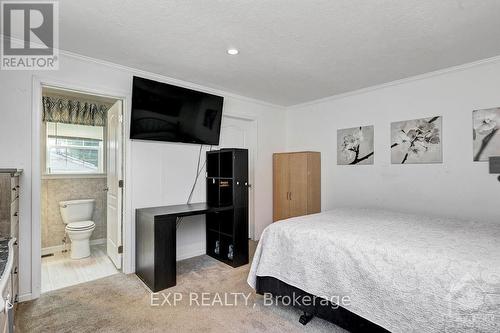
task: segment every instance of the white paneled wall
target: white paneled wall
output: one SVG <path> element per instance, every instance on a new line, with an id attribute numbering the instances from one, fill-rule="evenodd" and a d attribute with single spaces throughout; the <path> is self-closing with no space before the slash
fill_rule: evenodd
<path id="1" fill-rule="evenodd" d="M 285 124 L 286 114 L 284 108 L 179 81 L 142 72 L 116 65 L 63 53 L 60 58 L 60 69 L 56 71 L 37 72 L 27 71 L 0 71 L 0 167 L 16 167 L 25 169 L 22 181 L 20 228 L 20 294 L 28 298 L 31 292 L 32 243 L 36 236 L 31 233 L 31 216 L 40 212 L 31 212 L 32 196 L 38 195 L 31 192 L 32 170 L 32 127 L 33 115 L 32 102 L 34 79 L 65 83 L 69 86 L 88 87 L 92 92 L 105 91 L 113 91 L 130 98 L 132 75 L 144 76 L 157 80 L 207 91 L 225 96 L 224 112 L 236 115 L 249 116 L 257 119 L 259 142 L 256 163 L 254 191 L 256 191 L 256 235 L 259 236 L 264 227 L 272 222 L 272 152 L 285 150 Z M 124 222 L 131 228 L 130 241 L 134 239 L 134 217 L 133 210 L 138 207 L 184 203 L 187 199 L 194 177 L 199 146 L 194 145 L 142 142 L 137 141 L 130 144 L 129 159 L 130 178 L 126 184 L 129 188 L 131 196 L 127 199 L 130 206 Z M 204 224 L 201 219 L 192 221 L 187 218 L 179 230 L 178 255 L 182 258 L 204 253 Z M 202 179 L 197 188 L 193 201 L 204 201 L 205 186 Z M 132 244 L 131 262 L 133 270 L 134 243 Z"/>
<path id="2" fill-rule="evenodd" d="M 329 99 L 291 108 L 288 114 L 288 150 L 308 149 L 322 152 L 322 205 L 324 209 L 342 206 L 363 207 L 377 207 L 419 213 L 442 215 L 477 220 L 488 220 L 500 222 L 500 185 L 495 176 L 488 173 L 488 163 L 472 162 L 472 110 L 485 108 L 500 107 L 500 59 L 423 78 L 403 82 L 372 90 Z M 433 116 L 443 116 L 443 130 L 442 134 L 444 163 L 440 164 L 414 165 L 390 165 L 390 122 Z M 354 127 L 363 125 L 375 125 L 375 165 L 353 166 L 338 166 L 336 162 L 337 129 Z"/>

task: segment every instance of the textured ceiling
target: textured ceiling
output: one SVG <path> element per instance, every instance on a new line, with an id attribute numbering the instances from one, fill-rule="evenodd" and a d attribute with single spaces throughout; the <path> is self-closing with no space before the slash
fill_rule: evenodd
<path id="1" fill-rule="evenodd" d="M 74 1 L 60 1 L 60 45 L 62 49 L 132 67 L 281 105 L 291 105 L 350 91 L 489 57 L 500 55 L 500 0 L 218 0 L 153 0 L 147 1 L 127 0 L 96 0 Z M 240 51 L 239 56 L 229 56 L 225 52 L 228 47 L 237 47 Z"/>

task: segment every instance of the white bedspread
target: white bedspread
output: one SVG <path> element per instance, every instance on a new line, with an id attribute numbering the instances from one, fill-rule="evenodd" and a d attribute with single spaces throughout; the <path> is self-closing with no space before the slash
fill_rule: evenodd
<path id="1" fill-rule="evenodd" d="M 263 233 L 257 248 L 247 282 L 255 289 L 256 276 L 271 276 L 314 295 L 335 299 L 348 295 L 351 304 L 345 308 L 393 332 L 500 332 L 500 221 L 491 224 L 440 218 L 432 218 L 378 210 L 358 209 L 337 209 L 323 213 L 290 219 L 268 226 Z"/>

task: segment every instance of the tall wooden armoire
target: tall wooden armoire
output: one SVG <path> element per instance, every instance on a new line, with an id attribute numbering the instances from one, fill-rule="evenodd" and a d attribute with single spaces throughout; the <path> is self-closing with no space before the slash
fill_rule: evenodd
<path id="1" fill-rule="evenodd" d="M 321 212 L 321 156 L 319 152 L 303 151 L 305 152 L 275 153 L 273 156 L 273 220 L 276 221 L 286 219 L 292 217 Z"/>

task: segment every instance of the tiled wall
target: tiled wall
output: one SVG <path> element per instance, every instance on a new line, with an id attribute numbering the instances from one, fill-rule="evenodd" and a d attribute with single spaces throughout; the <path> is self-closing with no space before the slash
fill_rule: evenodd
<path id="1" fill-rule="evenodd" d="M 70 179 L 44 179 L 42 182 L 42 210 L 41 214 L 42 220 L 42 248 L 61 245 L 65 234 L 65 225 L 62 220 L 59 208 L 59 202 L 68 200 L 96 198 L 93 220 L 96 225 L 90 240 L 106 238 L 106 193 L 104 190 L 106 186 L 106 178 L 72 178 Z"/>

